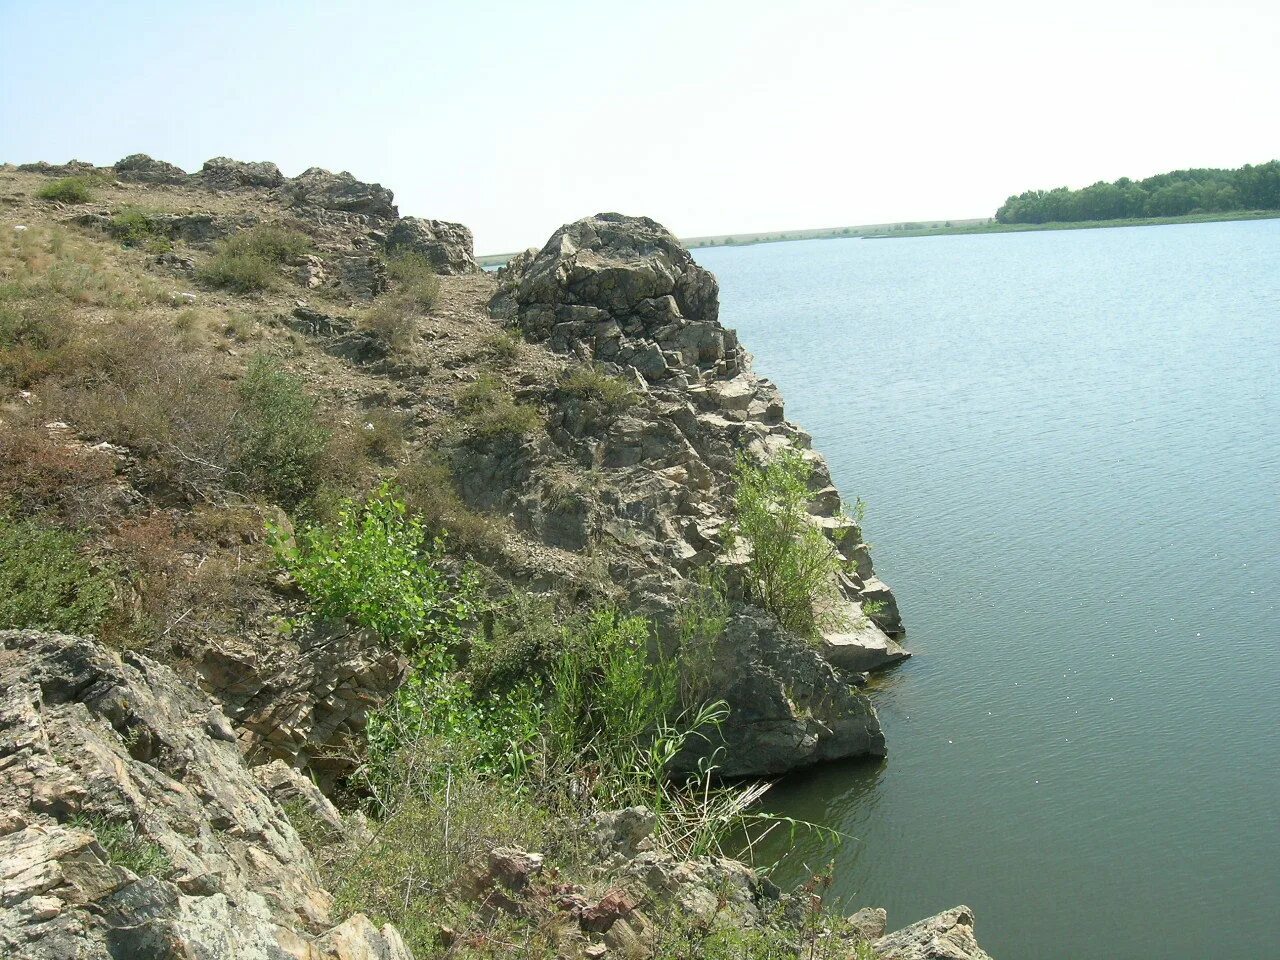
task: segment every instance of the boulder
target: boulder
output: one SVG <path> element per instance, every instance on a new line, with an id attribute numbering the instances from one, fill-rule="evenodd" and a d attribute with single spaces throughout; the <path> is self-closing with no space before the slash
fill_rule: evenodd
<path id="1" fill-rule="evenodd" d="M 910 653 L 886 634 L 871 619 L 852 614 L 855 618 L 848 627 L 839 631 L 824 633 L 820 647 L 823 657 L 837 667 L 849 673 L 860 673 L 882 669 L 911 657 Z"/>
<path id="2" fill-rule="evenodd" d="M 438 273 L 452 275 L 478 272 L 479 268 L 474 260 L 474 241 L 471 231 L 462 224 L 436 220 L 406 217 L 397 221 L 388 234 L 386 242 L 389 250 L 407 250 L 421 254 L 433 265 Z"/>
<path id="3" fill-rule="evenodd" d="M 329 895 L 321 888 L 317 869 L 290 822 L 244 764 L 228 719 L 209 700 L 164 666 L 134 653 L 118 654 L 91 640 L 37 631 L 0 631 L 0 955 L 17 960 L 126 957 L 278 960 L 286 956 L 311 956 L 332 926 Z M 402 956 L 389 951 L 399 935 L 365 938 L 365 948 L 332 955 L 357 960 Z"/>
<path id="4" fill-rule="evenodd" d="M 205 162 L 199 174 L 201 181 L 211 189 L 232 190 L 250 188 L 278 188 L 284 181 L 284 177 L 278 167 L 273 162 L 243 162 L 224 157 L 216 157 Z"/>
<path id="5" fill-rule="evenodd" d="M 874 941 L 871 945 L 874 955 L 885 960 L 993 960 L 978 944 L 974 934 L 974 918 L 971 910 L 965 906 L 958 906 L 935 916 L 928 918 Z"/>
<path id="6" fill-rule="evenodd" d="M 376 183 L 366 183 L 358 180 L 348 172 L 333 173 L 318 167 L 311 167 L 298 176 L 285 182 L 282 191 L 285 197 L 295 204 L 364 215 L 377 218 L 394 219 L 398 215 L 392 191 Z"/>
<path id="7" fill-rule="evenodd" d="M 72 159 L 65 164 L 55 165 L 42 161 L 18 165 L 16 169 L 20 172 L 35 173 L 52 177 L 82 176 L 94 174 L 98 169 L 91 163 Z"/>
<path id="8" fill-rule="evenodd" d="M 115 176 L 122 181 L 169 184 L 180 183 L 187 181 L 187 172 L 172 164 L 156 160 L 145 154 L 140 153 L 127 156 L 114 164 Z"/>

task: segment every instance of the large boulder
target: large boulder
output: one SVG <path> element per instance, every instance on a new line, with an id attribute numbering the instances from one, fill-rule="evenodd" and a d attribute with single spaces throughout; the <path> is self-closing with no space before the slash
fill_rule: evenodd
<path id="1" fill-rule="evenodd" d="M 205 162 L 199 175 L 204 184 L 211 189 L 234 190 L 248 188 L 278 188 L 284 181 L 283 175 L 276 164 L 267 161 L 255 162 L 239 161 L 224 157 L 216 157 Z"/>
<path id="2" fill-rule="evenodd" d="M 186 182 L 187 178 L 186 172 L 172 164 L 154 159 L 147 155 L 139 153 L 127 156 L 114 164 L 115 173 L 117 178 L 124 181 L 169 184 Z"/>
<path id="3" fill-rule="evenodd" d="M 438 273 L 452 275 L 478 272 L 479 268 L 474 259 L 474 242 L 472 232 L 462 224 L 436 220 L 406 217 L 397 221 L 387 236 L 387 245 L 390 250 L 402 249 L 421 254 L 433 265 Z"/>
<path id="4" fill-rule="evenodd" d="M 319 956 L 352 922 L 332 928 L 329 896 L 320 885 L 317 869 L 290 822 L 244 764 L 227 717 L 166 667 L 137 654 L 117 654 L 88 639 L 30 631 L 0 631 L 0 955 L 14 960 L 187 958 L 272 960 Z M 342 955 L 354 960 L 407 956 L 394 930 L 369 932 L 358 920 L 361 948 Z"/>
<path id="5" fill-rule="evenodd" d="M 974 934 L 974 918 L 971 910 L 965 906 L 958 906 L 935 916 L 928 918 L 874 941 L 871 945 L 873 953 L 882 960 L 993 960 L 978 944 Z"/>
<path id="6" fill-rule="evenodd" d="M 289 200 L 297 205 L 317 207 L 328 210 L 360 214 L 376 218 L 393 219 L 398 216 L 392 191 L 376 183 L 366 183 L 358 180 L 348 172 L 333 173 L 318 167 L 312 167 L 285 183 L 282 191 Z"/>

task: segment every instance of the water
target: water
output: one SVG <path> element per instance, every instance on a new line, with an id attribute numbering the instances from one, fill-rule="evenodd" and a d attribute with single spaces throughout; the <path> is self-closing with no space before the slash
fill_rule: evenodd
<path id="1" fill-rule="evenodd" d="M 779 784 L 769 802 L 778 810 L 837 828 L 858 838 L 835 851 L 819 837 L 799 838 L 783 872 L 786 880 L 835 858 L 835 892 L 857 905 L 884 905 L 896 927 L 962 902 L 974 907 L 981 942 L 997 959 L 1244 960 L 1280 956 L 1274 933 L 1280 899 L 1280 220 L 1216 224 L 887 240 L 812 241 L 694 251 L 721 282 L 722 315 L 784 392 L 789 417 L 811 430 L 846 498 L 865 497 L 876 569 L 896 590 L 916 657 L 872 686 L 891 752 L 886 763 L 832 765 Z"/>

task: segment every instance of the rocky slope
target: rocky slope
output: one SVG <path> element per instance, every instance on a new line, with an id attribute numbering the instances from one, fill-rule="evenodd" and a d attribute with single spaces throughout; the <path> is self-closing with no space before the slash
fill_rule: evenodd
<path id="1" fill-rule="evenodd" d="M 700 569 L 722 568 L 730 607 L 709 663 L 708 690 L 730 704 L 730 718 L 704 750 L 727 775 L 771 775 L 832 758 L 885 755 L 884 739 L 872 704 L 859 687 L 867 673 L 906 657 L 893 593 L 875 575 L 866 543 L 804 431 L 785 419 L 782 398 L 719 318 L 717 283 L 664 228 L 650 220 L 604 214 L 568 225 L 494 277 L 476 270 L 470 232 L 458 224 L 398 216 L 391 190 L 315 168 L 287 179 L 274 164 L 213 159 L 194 175 L 140 154 L 103 169 L 77 163 L 0 168 L 0 229 L 17 232 L 52 223 L 83 235 L 100 268 L 139 278 L 161 310 L 215 318 L 203 343 L 231 371 L 250 348 L 276 352 L 320 395 L 333 422 L 366 433 L 390 416 L 403 430 L 403 448 L 374 464 L 382 471 L 448 450 L 459 505 L 477 531 L 467 548 L 506 581 L 587 601 L 604 596 L 650 616 L 662 640 L 673 645 Z M 196 626 L 190 608 L 175 607 L 150 655 L 114 653 L 93 641 L 27 631 L 0 634 L 0 939 L 14 956 L 406 957 L 397 932 L 359 917 L 337 918 L 282 805 L 299 804 L 335 829 L 359 835 L 359 820 L 343 819 L 313 783 L 328 789 L 351 769 L 368 714 L 398 687 L 405 662 L 364 631 L 329 624 L 282 632 L 278 624 L 298 610 L 299 597 L 254 566 L 263 551 L 261 535 L 221 529 L 206 542 L 179 545 L 177 570 L 235 569 L 225 582 L 236 617 Z M 743 594 L 741 554 L 726 551 L 725 531 L 733 510 L 732 470 L 740 455 L 765 461 L 786 448 L 802 450 L 813 471 L 811 518 L 849 561 L 836 585 L 845 624 L 814 643 L 783 631 Z M 0 417 L 38 435 L 45 459 L 94 463 L 96 488 L 77 491 L 76 521 L 101 531 L 200 513 L 205 479 L 187 463 L 182 485 L 148 473 L 147 451 L 105 442 L 84 428 L 40 415 L 57 394 L 38 385 L 5 398 Z M 313 248 L 281 266 L 281 282 L 247 299 L 201 286 L 194 277 L 220 241 L 262 222 L 304 231 Z M 744 908 L 777 894 L 741 864 L 665 862 L 632 837 L 601 851 L 609 873 L 666 891 L 666 902 L 717 899 L 726 881 L 742 887 Z M 441 298 L 405 340 L 367 322 L 389 295 L 388 258 L 401 249 L 422 254 L 441 276 Z M 875 945 L 885 957 L 984 957 L 971 940 L 971 916 L 959 909 Z M 537 428 L 498 437 L 467 432 L 468 394 L 492 382 L 537 416 Z M 92 177 L 95 197 L 86 204 L 47 203 L 34 196 L 48 177 Z M 570 386 L 575 371 L 598 371 L 629 385 L 628 402 L 615 407 Z M 157 246 L 119 244 L 120 217 L 141 208 Z M 583 901 L 580 913 L 597 917 L 600 903 Z"/>

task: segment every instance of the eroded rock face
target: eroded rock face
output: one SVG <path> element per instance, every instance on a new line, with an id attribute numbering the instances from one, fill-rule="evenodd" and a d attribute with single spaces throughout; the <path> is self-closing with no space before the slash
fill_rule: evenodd
<path id="1" fill-rule="evenodd" d="M 467 466 L 481 505 L 506 511 L 549 544 L 575 550 L 593 542 L 617 543 L 627 558 L 611 576 L 628 591 L 632 607 L 649 614 L 666 637 L 676 634 L 690 574 L 711 562 L 724 567 L 734 614 L 711 668 L 711 692 L 729 701 L 730 717 L 721 729 L 722 742 L 708 745 L 724 773 L 773 774 L 834 757 L 883 756 L 884 743 L 873 707 L 854 687 L 865 670 L 883 667 L 907 655 L 885 632 L 902 632 L 890 591 L 876 577 L 858 523 L 846 515 L 824 459 L 812 450 L 809 435 L 786 419 L 777 387 L 755 374 L 734 332 L 719 323 L 717 282 L 668 231 L 650 219 L 603 214 L 561 227 L 541 250 L 526 251 L 502 270 L 490 311 L 554 350 L 633 385 L 635 403 L 606 417 L 587 400 L 558 394 L 549 397 L 548 437 L 557 454 L 593 471 L 598 481 L 589 491 L 528 492 L 513 503 L 496 492 L 523 489 L 546 451 L 531 447 Z M 725 532 L 733 512 L 732 478 L 739 455 L 765 462 L 787 449 L 801 451 L 812 469 L 811 522 L 827 536 L 848 562 L 833 588 L 843 625 L 826 645 L 830 663 L 814 644 L 786 633 L 745 602 L 740 572 L 745 556 L 726 558 Z"/>
<path id="2" fill-rule="evenodd" d="M 206 690 L 215 697 L 235 724 L 245 749 L 260 757 L 284 759 L 291 766 L 308 770 L 325 789 L 353 767 L 369 712 L 382 704 L 398 688 L 405 666 L 403 659 L 369 632 L 342 626 L 317 626 L 304 630 L 297 639 L 268 647 L 260 643 L 228 641 L 217 649 L 208 649 L 196 666 Z"/>
<path id="3" fill-rule="evenodd" d="M 315 866 L 287 818 L 243 763 L 230 723 L 220 711 L 168 669 L 142 656 L 115 653 L 90 640 L 32 631 L 2 631 L 0 639 L 0 953 L 7 958 L 188 958 L 271 958 L 325 956 L 326 943 L 341 935 L 331 928 L 329 895 L 321 888 Z M 399 937 L 376 931 L 343 955 L 354 960 L 408 956 L 393 949 Z"/>
<path id="4" fill-rule="evenodd" d="M 205 185 L 215 189 L 225 189 L 229 190 L 259 187 L 279 187 L 284 181 L 284 177 L 277 165 L 269 161 L 253 162 L 239 161 L 224 157 L 217 157 L 205 162 L 199 175 Z"/>
<path id="5" fill-rule="evenodd" d="M 293 202 L 297 204 L 366 215 L 377 218 L 394 219 L 398 216 L 392 191 L 378 184 L 359 181 L 351 173 L 344 171 L 336 174 L 318 167 L 312 167 L 285 183 L 282 192 Z"/>
<path id="6" fill-rule="evenodd" d="M 471 231 L 462 224 L 436 220 L 405 217 L 397 221 L 388 234 L 387 239 L 388 250 L 404 249 L 419 253 L 435 266 L 437 272 L 452 275 L 478 272 L 479 268 L 474 260 L 474 240 Z"/>
<path id="7" fill-rule="evenodd" d="M 187 180 L 187 173 L 175 165 L 154 159 L 147 155 L 138 153 L 130 155 L 116 162 L 114 168 L 117 178 L 123 181 L 151 183 L 181 183 Z"/>

